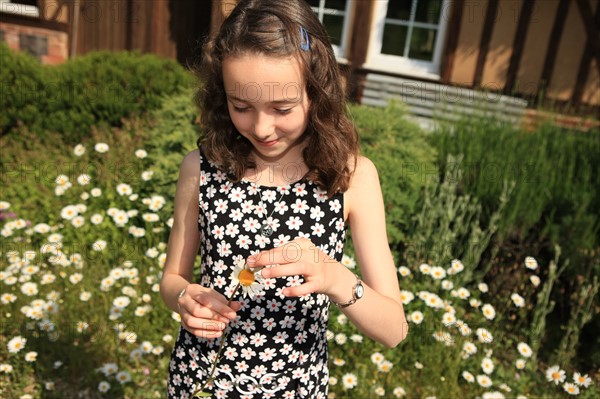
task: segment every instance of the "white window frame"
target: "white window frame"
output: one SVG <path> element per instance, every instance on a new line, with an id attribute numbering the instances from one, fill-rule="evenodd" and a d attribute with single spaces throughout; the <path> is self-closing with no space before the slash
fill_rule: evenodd
<path id="1" fill-rule="evenodd" d="M 0 12 L 10 13 L 12 14 L 23 15 L 38 18 L 40 15 L 38 6 L 33 6 L 19 3 L 15 3 L 9 0 L 0 0 Z"/>
<path id="2" fill-rule="evenodd" d="M 319 20 L 323 24 L 323 16 L 328 15 L 343 16 L 344 19 L 342 29 L 341 45 L 332 45 L 336 58 L 342 62 L 347 61 L 345 55 L 349 33 L 351 14 L 353 0 L 347 0 L 346 5 L 346 9 L 343 11 L 326 8 L 325 5 L 326 0 L 319 0 L 319 7 L 311 7 L 313 11 L 317 16 Z"/>
<path id="3" fill-rule="evenodd" d="M 447 25 L 451 4 L 451 0 L 442 0 L 439 23 L 437 27 L 438 32 L 434 46 L 433 55 L 433 59 L 431 62 L 420 60 L 412 60 L 406 57 L 386 54 L 381 53 L 383 37 L 387 11 L 389 2 L 395 0 L 378 0 L 375 5 L 373 23 L 373 29 L 369 41 L 367 61 L 363 67 L 369 69 L 415 76 L 439 80 L 442 53 L 446 35 Z M 409 25 L 410 24 L 414 27 L 423 27 L 432 28 L 435 24 L 416 22 L 414 20 L 416 7 L 415 4 L 417 0 L 413 0 Z M 406 42 L 410 44 L 411 37 L 409 29 Z M 408 51 L 406 47 L 404 51 Z"/>

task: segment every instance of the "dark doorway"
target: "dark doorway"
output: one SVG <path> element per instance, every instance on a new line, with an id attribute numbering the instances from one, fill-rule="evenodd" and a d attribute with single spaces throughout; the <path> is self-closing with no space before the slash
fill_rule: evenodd
<path id="1" fill-rule="evenodd" d="M 171 37 L 176 44 L 177 60 L 185 66 L 193 64 L 199 61 L 201 54 L 200 50 L 203 43 L 210 33 L 210 28 L 212 4 L 212 0 L 169 0 L 169 7 L 170 17 L 169 26 Z"/>

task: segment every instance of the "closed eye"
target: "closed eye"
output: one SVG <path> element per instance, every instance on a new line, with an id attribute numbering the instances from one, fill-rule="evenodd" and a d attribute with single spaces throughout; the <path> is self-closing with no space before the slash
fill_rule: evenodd
<path id="1" fill-rule="evenodd" d="M 234 111 L 236 112 L 243 113 L 248 111 L 249 109 L 249 107 L 239 107 L 233 106 Z"/>
<path id="2" fill-rule="evenodd" d="M 282 114 L 283 115 L 287 114 L 291 112 L 292 108 L 288 108 L 286 109 L 275 109 L 275 110 L 278 114 Z"/>

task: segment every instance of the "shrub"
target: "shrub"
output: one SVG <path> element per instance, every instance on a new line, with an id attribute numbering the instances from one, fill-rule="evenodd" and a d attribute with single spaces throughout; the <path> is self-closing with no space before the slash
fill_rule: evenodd
<path id="1" fill-rule="evenodd" d="M 43 66 L 30 56 L 12 51 L 4 44 L 0 46 L 0 56 L 3 66 L 0 79 L 3 88 L 2 105 L 8 111 L 0 120 L 0 133 L 4 135 L 14 131 L 21 123 L 39 132 L 54 131 L 62 133 L 66 143 L 74 144 L 95 125 L 121 126 L 122 119 L 133 114 L 138 115 L 160 107 L 163 96 L 176 93 L 193 82 L 190 74 L 173 60 L 165 60 L 153 55 L 143 55 L 137 52 L 94 52 L 76 58 L 58 66 Z"/>
<path id="2" fill-rule="evenodd" d="M 406 119 L 406 114 L 402 108 L 393 104 L 385 108 L 377 108 L 352 105 L 350 110 L 359 133 L 362 151 L 377 167 L 384 197 L 388 238 L 392 251 L 399 255 L 401 245 L 412 222 L 412 216 L 416 210 L 417 203 L 421 195 L 422 188 L 438 180 L 438 169 L 435 164 L 435 150 L 427 141 L 421 129 L 415 124 Z"/>

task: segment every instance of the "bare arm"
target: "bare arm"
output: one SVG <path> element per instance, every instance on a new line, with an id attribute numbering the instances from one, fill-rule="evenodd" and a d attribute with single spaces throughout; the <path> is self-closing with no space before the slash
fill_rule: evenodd
<path id="1" fill-rule="evenodd" d="M 168 242 L 167 255 L 160 286 L 161 297 L 167 306 L 181 314 L 183 328 L 198 336 L 213 338 L 220 336 L 227 323 L 236 317 L 236 309 L 239 310 L 239 303 L 234 302 L 228 307 L 226 298 L 221 294 L 211 289 L 192 283 L 193 270 L 199 246 L 198 218 L 199 212 L 199 189 L 200 163 L 198 149 L 187 154 L 181 164 L 176 190 L 174 210 L 174 220 Z M 179 295 L 185 287 L 185 294 L 179 299 Z"/>
<path id="2" fill-rule="evenodd" d="M 361 156 L 349 190 L 346 194 L 346 204 L 349 208 L 348 217 L 358 264 L 360 268 L 365 288 L 364 296 L 354 304 L 342 310 L 355 325 L 365 334 L 389 347 L 394 347 L 405 338 L 408 332 L 408 326 L 400 297 L 400 290 L 393 259 L 387 239 L 384 204 L 376 166 L 366 158 Z M 352 273 L 339 263 L 335 268 L 335 283 L 331 288 L 329 295 L 334 302 L 343 303 L 352 298 L 352 287 L 357 283 Z"/>

